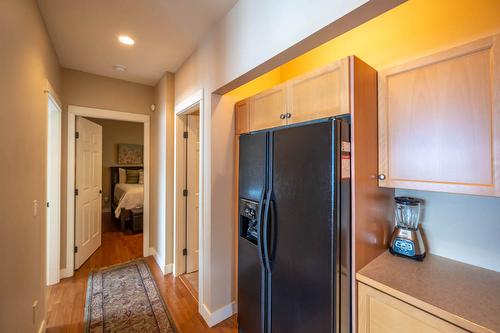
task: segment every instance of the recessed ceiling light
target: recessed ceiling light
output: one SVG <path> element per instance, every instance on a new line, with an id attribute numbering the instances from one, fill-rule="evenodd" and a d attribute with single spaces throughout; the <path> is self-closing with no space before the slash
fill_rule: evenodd
<path id="1" fill-rule="evenodd" d="M 116 71 L 118 71 L 123 72 L 127 70 L 127 67 L 124 65 L 121 64 L 117 64 L 113 66 Z"/>
<path id="2" fill-rule="evenodd" d="M 134 45 L 135 43 L 135 41 L 130 37 L 126 35 L 120 35 L 118 38 L 121 43 L 127 45 Z"/>

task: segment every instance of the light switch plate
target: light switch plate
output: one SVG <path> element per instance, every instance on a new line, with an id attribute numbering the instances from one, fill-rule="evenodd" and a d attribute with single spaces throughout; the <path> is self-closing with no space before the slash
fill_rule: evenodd
<path id="1" fill-rule="evenodd" d="M 36 217 L 37 217 L 38 213 L 38 202 L 37 200 L 33 200 L 33 216 Z"/>

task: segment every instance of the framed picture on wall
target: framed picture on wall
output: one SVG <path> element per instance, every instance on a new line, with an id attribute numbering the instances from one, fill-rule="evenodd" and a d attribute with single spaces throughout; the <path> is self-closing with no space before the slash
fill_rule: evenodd
<path id="1" fill-rule="evenodd" d="M 133 144 L 118 144 L 118 164 L 123 165 L 132 165 L 136 164 L 141 165 L 143 164 L 143 145 Z"/>

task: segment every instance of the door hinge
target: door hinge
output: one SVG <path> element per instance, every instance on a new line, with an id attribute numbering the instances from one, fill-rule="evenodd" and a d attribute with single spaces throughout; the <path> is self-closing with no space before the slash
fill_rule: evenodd
<path id="1" fill-rule="evenodd" d="M 188 191 L 189 190 L 185 189 L 183 191 L 183 196 L 187 197 L 188 195 Z"/>
<path id="2" fill-rule="evenodd" d="M 186 130 L 183 134 L 183 138 L 186 139 L 188 138 L 188 133 Z"/>
<path id="3" fill-rule="evenodd" d="M 79 132 L 75 132 L 75 138 L 78 139 L 79 139 Z"/>
<path id="4" fill-rule="evenodd" d="M 188 252 L 186 248 L 184 248 L 183 251 L 183 256 L 187 256 Z"/>
<path id="5" fill-rule="evenodd" d="M 78 196 L 79 192 L 78 189 L 75 189 L 75 196 Z"/>
<path id="6" fill-rule="evenodd" d="M 50 207 L 50 203 L 48 201 L 46 204 L 47 209 L 48 208 Z"/>
<path id="7" fill-rule="evenodd" d="M 78 247 L 76 246 L 74 246 L 74 253 L 77 253 L 78 251 Z"/>

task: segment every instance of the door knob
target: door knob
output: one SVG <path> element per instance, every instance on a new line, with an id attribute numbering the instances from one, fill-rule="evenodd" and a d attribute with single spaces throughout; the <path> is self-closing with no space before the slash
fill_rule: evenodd
<path id="1" fill-rule="evenodd" d="M 291 118 L 292 114 L 291 116 L 291 113 L 286 113 L 286 118 Z"/>
<path id="2" fill-rule="evenodd" d="M 379 174 L 378 177 L 379 180 L 385 180 L 386 178 L 387 177 L 383 174 Z"/>
<path id="3" fill-rule="evenodd" d="M 285 114 L 280 114 L 280 119 L 285 119 L 286 115 L 285 117 Z"/>

